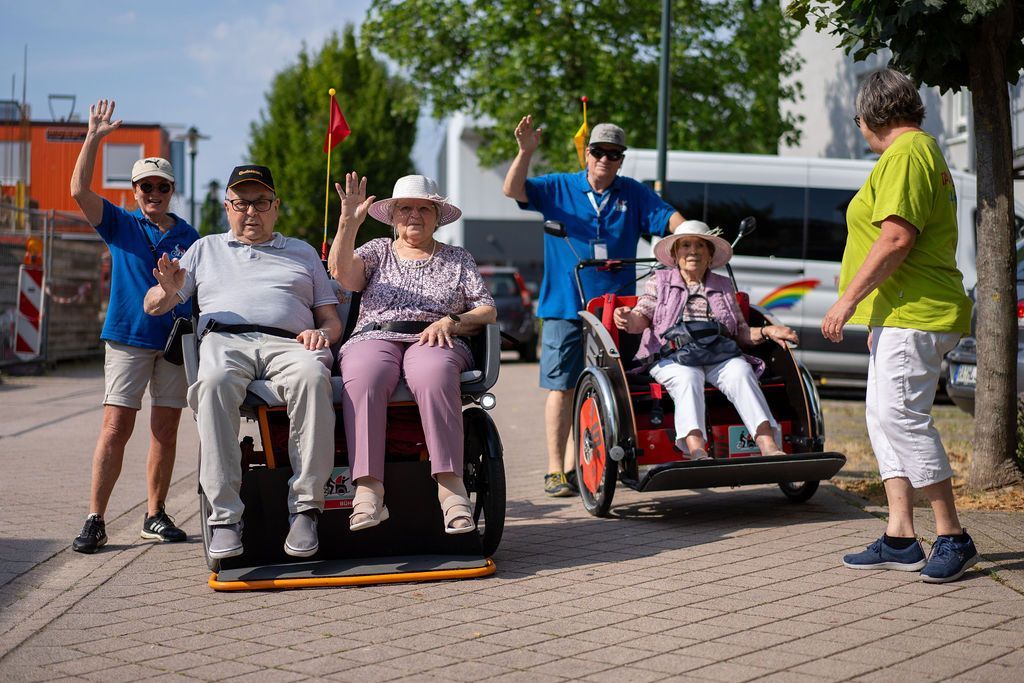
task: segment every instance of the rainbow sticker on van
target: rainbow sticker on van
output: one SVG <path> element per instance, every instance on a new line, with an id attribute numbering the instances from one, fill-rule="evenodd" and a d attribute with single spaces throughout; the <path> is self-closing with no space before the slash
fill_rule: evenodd
<path id="1" fill-rule="evenodd" d="M 816 279 L 808 279 L 788 283 L 777 288 L 759 300 L 758 305 L 770 310 L 790 309 L 821 282 Z"/>

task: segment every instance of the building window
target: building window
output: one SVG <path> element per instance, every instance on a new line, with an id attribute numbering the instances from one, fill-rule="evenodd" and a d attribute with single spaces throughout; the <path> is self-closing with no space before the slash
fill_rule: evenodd
<path id="1" fill-rule="evenodd" d="M 103 169 L 103 186 L 107 188 L 117 188 L 126 189 L 131 188 L 131 171 L 135 162 L 144 157 L 144 149 L 142 144 L 115 144 L 109 143 L 104 146 Z"/>
<path id="2" fill-rule="evenodd" d="M 27 186 L 30 182 L 31 172 L 31 143 L 16 141 L 0 141 L 0 185 L 14 186 L 20 179 L 24 181 Z M 23 178 L 20 173 L 22 154 L 21 149 L 24 144 L 26 159 L 25 175 Z"/>

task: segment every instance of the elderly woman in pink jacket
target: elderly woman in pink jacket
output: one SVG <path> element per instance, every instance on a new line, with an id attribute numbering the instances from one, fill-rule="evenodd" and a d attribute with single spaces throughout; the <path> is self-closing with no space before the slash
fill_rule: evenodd
<path id="1" fill-rule="evenodd" d="M 752 434 L 762 455 L 782 454 L 778 425 L 771 414 L 757 379 L 764 369 L 763 361 L 740 351 L 770 341 L 783 345 L 799 340 L 791 328 L 781 325 L 768 325 L 751 329 L 742 314 L 730 278 L 710 271 L 725 265 L 732 257 L 732 246 L 701 221 L 691 220 L 681 224 L 672 235 L 661 240 L 655 247 L 654 256 L 668 268 L 654 272 L 635 307 L 620 307 L 613 312 L 616 326 L 630 333 L 643 333 L 637 359 L 651 364 L 649 374 L 667 390 L 675 405 L 676 446 L 693 460 L 709 458 L 706 449 L 704 387 L 706 381 L 717 387 L 734 405 L 748 431 Z M 703 348 L 687 342 L 693 339 L 715 340 Z"/>

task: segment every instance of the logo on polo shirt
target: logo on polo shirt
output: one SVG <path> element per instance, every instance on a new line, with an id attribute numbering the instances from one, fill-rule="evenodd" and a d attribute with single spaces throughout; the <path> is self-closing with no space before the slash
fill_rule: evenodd
<path id="1" fill-rule="evenodd" d="M 624 199 L 618 199 L 615 205 L 614 211 L 624 213 L 627 211 L 627 201 Z"/>
<path id="2" fill-rule="evenodd" d="M 174 248 L 168 254 L 169 258 L 174 259 L 179 259 L 183 257 L 186 249 L 182 247 L 183 246 L 177 243 Z"/>

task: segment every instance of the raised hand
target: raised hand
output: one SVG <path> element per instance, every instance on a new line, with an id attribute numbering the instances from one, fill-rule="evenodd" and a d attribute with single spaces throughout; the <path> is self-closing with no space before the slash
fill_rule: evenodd
<path id="1" fill-rule="evenodd" d="M 115 101 L 101 99 L 94 105 L 90 105 L 89 112 L 88 133 L 98 138 L 102 138 L 108 135 L 119 127 L 123 123 L 120 119 L 111 121 L 115 106 Z"/>
<path id="2" fill-rule="evenodd" d="M 526 115 L 520 121 L 515 130 L 515 137 L 521 151 L 531 153 L 537 148 L 540 142 L 543 129 L 539 128 L 534 129 L 532 115 Z"/>
<path id="3" fill-rule="evenodd" d="M 369 207 L 375 200 L 375 196 L 366 197 L 367 178 L 359 176 L 357 172 L 348 172 L 345 177 L 345 188 L 340 183 L 336 183 L 336 189 L 341 200 L 341 214 L 339 223 L 340 227 L 352 229 L 357 228 L 364 222 Z"/>
<path id="4" fill-rule="evenodd" d="M 154 276 L 163 290 L 168 294 L 175 295 L 184 287 L 186 276 L 186 271 L 180 267 L 178 259 L 171 260 L 165 252 L 157 262 L 157 267 L 152 270 Z"/>

